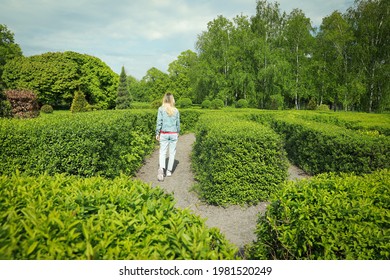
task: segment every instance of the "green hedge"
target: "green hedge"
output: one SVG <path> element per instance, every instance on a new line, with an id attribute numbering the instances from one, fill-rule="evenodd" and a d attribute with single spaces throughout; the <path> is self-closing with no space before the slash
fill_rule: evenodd
<path id="1" fill-rule="evenodd" d="M 390 167 L 390 138 L 383 135 L 373 135 L 369 133 L 351 130 L 336 125 L 305 120 L 301 117 L 290 114 L 275 115 L 272 127 L 277 133 L 282 134 L 285 138 L 285 147 L 291 161 L 299 166 L 306 171 L 312 174 L 317 174 L 327 172 L 354 172 L 358 174 L 369 173 L 376 170 Z"/>
<path id="2" fill-rule="evenodd" d="M 373 114 L 363 113 L 341 112 L 321 112 L 323 113 L 302 111 L 302 112 L 296 111 L 294 114 L 306 120 L 316 121 L 322 123 L 327 123 L 334 124 L 338 126 L 343 127 L 348 129 L 357 130 L 361 133 L 363 133 L 374 135 L 382 134 L 390 137 L 390 114 Z"/>
<path id="3" fill-rule="evenodd" d="M 265 127 L 253 122 L 242 120 L 242 115 L 231 116 L 221 112 L 201 115 L 196 132 L 196 140 L 192 157 L 199 191 L 202 197 L 211 204 L 223 205 L 228 204 L 251 204 L 266 200 L 273 191 L 278 188 L 279 184 L 286 179 L 288 165 L 281 138 L 269 128 Z"/>
<path id="4" fill-rule="evenodd" d="M 52 177 L 45 175 L 30 177 L 15 174 L 11 176 L 0 176 L 0 259 L 59 259 L 63 260 L 84 259 L 108 259 L 112 260 L 153 259 L 167 260 L 172 259 L 233 259 L 237 251 L 217 229 L 209 229 L 199 217 L 193 215 L 187 210 L 179 210 L 174 207 L 173 197 L 165 194 L 158 188 L 151 188 L 147 184 L 131 180 L 123 176 L 110 180 L 99 177 L 87 178 L 77 178 L 72 176 L 58 175 Z"/>
<path id="5" fill-rule="evenodd" d="M 247 252 L 250 259 L 326 259 L 330 260 L 343 259 L 360 259 L 369 260 L 390 259 L 390 170 L 384 170 L 360 177 L 349 174 L 343 174 L 339 176 L 332 174 L 323 174 L 311 179 L 287 183 L 285 187 L 274 195 L 265 215 L 260 217 L 256 231 L 257 237 L 256 241 Z"/>
<path id="6" fill-rule="evenodd" d="M 194 130 L 200 116 L 203 112 L 199 110 L 189 109 L 179 109 L 180 113 L 181 129 L 181 134 L 189 132 Z"/>
<path id="7" fill-rule="evenodd" d="M 39 174 L 45 172 L 49 174 L 63 173 L 88 177 L 99 175 L 107 177 L 115 177 L 121 173 L 132 174 L 139 168 L 145 155 L 151 152 L 154 147 L 153 135 L 154 135 L 156 113 L 152 111 L 98 111 L 79 114 L 54 114 L 30 121 L 12 120 L 0 120 L 0 174 L 10 174 L 16 170 L 32 175 Z"/>

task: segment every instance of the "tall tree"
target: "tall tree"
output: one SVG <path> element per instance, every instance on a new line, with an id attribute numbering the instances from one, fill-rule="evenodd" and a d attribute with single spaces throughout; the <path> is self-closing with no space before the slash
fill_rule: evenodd
<path id="1" fill-rule="evenodd" d="M 353 39 L 353 33 L 349 25 L 340 12 L 336 11 L 329 16 L 324 18 L 320 27 L 320 31 L 317 35 L 317 42 L 319 47 L 316 49 L 318 53 L 316 57 L 322 60 L 324 67 L 323 69 L 332 77 L 334 88 L 327 88 L 334 93 L 332 100 L 334 104 L 334 108 L 336 111 L 339 101 L 342 101 L 343 107 L 347 112 L 348 106 L 353 105 L 353 99 L 351 89 L 351 79 L 350 70 L 348 49 Z"/>
<path id="2" fill-rule="evenodd" d="M 1 92 L 5 85 L 2 79 L 3 70 L 5 65 L 7 61 L 11 60 L 16 57 L 20 57 L 22 56 L 22 52 L 18 44 L 16 44 L 14 38 L 14 34 L 10 31 L 6 25 L 4 25 L 0 24 L 0 92 Z"/>
<path id="3" fill-rule="evenodd" d="M 253 48 L 254 46 L 253 53 L 254 69 L 256 77 L 256 93 L 257 107 L 264 108 L 268 107 L 267 103 L 271 102 L 271 95 L 280 94 L 280 87 L 276 86 L 279 82 L 274 79 L 281 76 L 276 72 L 284 72 L 285 68 L 285 64 L 280 60 L 283 56 L 279 55 L 281 41 L 283 33 L 283 27 L 285 23 L 286 17 L 285 13 L 281 13 L 278 2 L 270 3 L 263 0 L 258 0 L 256 7 L 256 15 L 251 18 L 251 27 L 254 35 Z"/>
<path id="4" fill-rule="evenodd" d="M 311 25 L 310 19 L 306 17 L 302 10 L 294 9 L 288 16 L 284 32 L 286 39 L 287 51 L 286 55 L 292 65 L 294 81 L 294 86 L 292 94 L 294 98 L 294 104 L 296 109 L 300 109 L 300 97 L 306 93 L 310 83 L 308 79 L 309 75 L 308 74 L 309 69 L 308 65 L 312 54 L 312 48 L 314 41 L 312 34 L 313 29 Z"/>
<path id="5" fill-rule="evenodd" d="M 165 92 L 171 89 L 171 82 L 168 75 L 160 70 L 154 67 L 153 67 L 147 71 L 146 75 L 142 78 L 141 83 L 142 87 L 143 87 L 145 92 L 145 96 L 143 101 L 148 102 L 152 102 L 156 100 L 161 100 Z"/>
<path id="6" fill-rule="evenodd" d="M 130 108 L 131 99 L 130 96 L 128 89 L 126 72 L 125 71 L 124 66 L 122 66 L 121 73 L 120 73 L 118 90 L 116 102 L 116 109 L 126 109 Z"/>
<path id="7" fill-rule="evenodd" d="M 198 58 L 196 53 L 190 50 L 188 50 L 181 53 L 176 60 L 169 64 L 168 72 L 171 80 L 172 81 L 170 89 L 174 94 L 175 92 L 176 99 L 180 99 L 182 97 L 186 97 L 190 98 L 194 101 L 195 98 L 193 86 L 192 86 L 194 78 L 194 69 L 198 62 Z"/>
<path id="8" fill-rule="evenodd" d="M 365 108 L 369 112 L 376 111 L 380 111 L 390 107 L 390 84 L 389 75 L 390 69 L 389 65 L 390 51 L 390 6 L 388 0 L 356 0 L 354 6 L 348 10 L 347 16 L 353 28 L 356 40 L 354 44 L 353 60 L 357 70 L 364 70 L 366 89 L 366 93 L 362 102 Z"/>
<path id="9" fill-rule="evenodd" d="M 199 75 L 200 79 L 198 83 L 205 86 L 204 89 L 208 89 L 208 97 L 211 99 L 219 98 L 226 102 L 230 99 L 231 91 L 229 85 L 229 81 L 231 73 L 231 55 L 230 51 L 231 43 L 232 22 L 223 16 L 219 16 L 215 19 L 207 24 L 207 32 L 203 32 L 198 38 L 196 45 L 196 47 L 199 53 L 199 58 L 202 62 L 202 71 Z"/>

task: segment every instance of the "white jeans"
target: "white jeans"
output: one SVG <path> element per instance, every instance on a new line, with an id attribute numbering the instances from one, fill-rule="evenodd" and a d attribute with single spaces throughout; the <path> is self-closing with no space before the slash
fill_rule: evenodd
<path id="1" fill-rule="evenodd" d="M 169 153 L 168 170 L 171 172 L 173 168 L 176 151 L 176 146 L 178 139 L 178 134 L 160 134 L 160 144 L 159 163 L 159 167 L 165 169 L 166 169 L 166 158 L 168 147 L 169 149 Z"/>

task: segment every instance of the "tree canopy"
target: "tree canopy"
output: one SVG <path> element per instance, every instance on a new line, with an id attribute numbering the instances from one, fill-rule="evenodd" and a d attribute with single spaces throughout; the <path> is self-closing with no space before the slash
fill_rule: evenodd
<path id="1" fill-rule="evenodd" d="M 55 106 L 70 106 L 74 95 L 77 90 L 82 91 L 86 96 L 88 103 L 103 109 L 114 108 L 118 86 L 118 75 L 111 70 L 107 65 L 98 58 L 88 55 L 68 51 L 66 52 L 53 52 L 27 57 L 18 57 L 8 61 L 4 67 L 3 80 L 8 88 L 33 90 L 37 94 L 40 104 L 49 104 Z"/>

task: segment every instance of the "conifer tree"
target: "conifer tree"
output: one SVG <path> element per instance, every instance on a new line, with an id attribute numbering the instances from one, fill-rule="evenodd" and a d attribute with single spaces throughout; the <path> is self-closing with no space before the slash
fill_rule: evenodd
<path id="1" fill-rule="evenodd" d="M 71 112 L 74 113 L 79 112 L 83 112 L 88 111 L 88 105 L 89 105 L 85 97 L 84 93 L 80 92 L 82 91 L 77 91 L 74 96 L 71 107 Z"/>
<path id="2" fill-rule="evenodd" d="M 130 108 L 130 96 L 127 85 L 127 78 L 124 67 L 122 66 L 119 83 L 118 89 L 118 93 L 116 101 L 116 109 L 126 109 Z"/>

